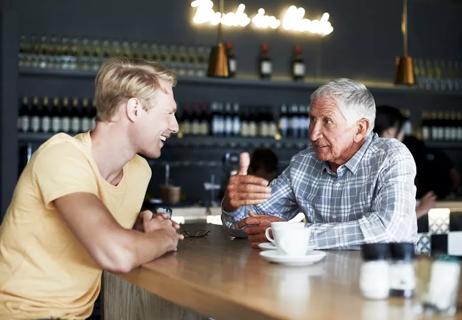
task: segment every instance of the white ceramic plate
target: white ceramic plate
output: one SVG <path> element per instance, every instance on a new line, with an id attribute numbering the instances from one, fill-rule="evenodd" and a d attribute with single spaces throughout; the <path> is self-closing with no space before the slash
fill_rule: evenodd
<path id="1" fill-rule="evenodd" d="M 321 260 L 325 257 L 326 253 L 322 251 L 308 251 L 305 255 L 301 256 L 288 256 L 280 251 L 274 250 L 267 250 L 265 251 L 261 251 L 260 254 L 264 259 L 270 262 L 278 263 L 290 266 L 300 266 L 312 264 Z"/>
<path id="2" fill-rule="evenodd" d="M 270 242 L 262 242 L 264 243 L 259 243 L 258 246 L 260 249 L 265 250 L 275 250 L 278 248 L 275 245 Z"/>

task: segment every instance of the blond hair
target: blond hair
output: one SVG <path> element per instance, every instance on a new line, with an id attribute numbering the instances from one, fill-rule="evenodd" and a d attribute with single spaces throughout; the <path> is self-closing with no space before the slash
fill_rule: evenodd
<path id="1" fill-rule="evenodd" d="M 110 119 L 115 113 L 118 106 L 123 102 L 131 98 L 139 98 L 144 107 L 148 108 L 150 102 L 160 90 L 164 91 L 160 84 L 160 80 L 164 80 L 173 86 L 176 84 L 176 77 L 174 73 L 165 67 L 158 63 L 140 59 L 118 58 L 113 58 L 105 61 L 98 71 L 95 81 L 95 100 L 97 112 L 97 120 L 102 121 Z"/>

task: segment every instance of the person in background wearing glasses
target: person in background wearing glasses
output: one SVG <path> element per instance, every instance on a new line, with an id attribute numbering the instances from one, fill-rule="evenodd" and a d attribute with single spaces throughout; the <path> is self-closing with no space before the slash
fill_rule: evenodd
<path id="1" fill-rule="evenodd" d="M 416 173 L 415 163 L 408 149 L 399 141 L 392 139 L 380 139 L 373 131 L 376 108 L 373 96 L 363 84 L 349 79 L 337 79 L 318 88 L 311 96 L 309 136 L 311 142 L 307 148 L 294 156 L 289 165 L 268 187 L 268 180 L 247 174 L 249 157 L 242 154 L 239 173 L 231 177 L 222 204 L 222 222 L 234 236 L 247 236 L 254 247 L 266 240 L 264 232 L 272 221 L 289 220 L 299 212 L 303 212 L 311 232 L 310 244 L 319 249 L 334 248 L 355 248 L 364 243 L 376 242 L 415 241 L 417 237 L 414 178 Z"/>
<path id="2" fill-rule="evenodd" d="M 20 176 L 11 202 L 0 230 L 0 318 L 13 319 L 60 318 L 71 319 L 81 319 L 89 317 L 100 290 L 102 269 L 117 272 L 127 272 L 170 251 L 176 251 L 178 242 L 183 236 L 177 233 L 178 225 L 160 215 L 155 215 L 149 211 L 139 213 L 151 174 L 150 166 L 141 155 L 151 158 L 158 158 L 167 139 L 179 129 L 175 116 L 176 106 L 172 90 L 176 81 L 173 73 L 157 63 L 126 59 L 111 59 L 104 63 L 97 74 L 95 95 L 97 110 L 97 125 L 92 131 L 79 134 L 73 137 L 62 133 L 53 136 L 36 151 Z M 134 230 L 135 221 L 140 214 L 141 218 Z"/>

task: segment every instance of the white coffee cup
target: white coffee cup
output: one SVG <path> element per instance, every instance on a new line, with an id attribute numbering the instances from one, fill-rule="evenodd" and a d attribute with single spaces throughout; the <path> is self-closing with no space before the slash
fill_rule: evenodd
<path id="1" fill-rule="evenodd" d="M 310 230 L 305 227 L 304 223 L 296 223 L 284 221 L 285 222 L 273 222 L 270 227 L 265 230 L 265 235 L 268 240 L 272 243 L 280 250 L 286 254 L 290 256 L 300 256 L 305 255 L 308 250 L 309 246 Z M 270 229 L 273 236 L 272 238 L 270 234 Z"/>

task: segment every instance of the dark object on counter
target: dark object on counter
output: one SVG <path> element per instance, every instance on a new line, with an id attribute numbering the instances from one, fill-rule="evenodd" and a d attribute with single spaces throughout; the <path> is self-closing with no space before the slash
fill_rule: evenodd
<path id="1" fill-rule="evenodd" d="M 414 263 L 415 252 L 414 243 L 406 242 L 400 243 L 390 243 L 391 262 L 390 265 L 390 296 L 395 296 L 409 298 L 414 295 L 416 285 Z"/>

